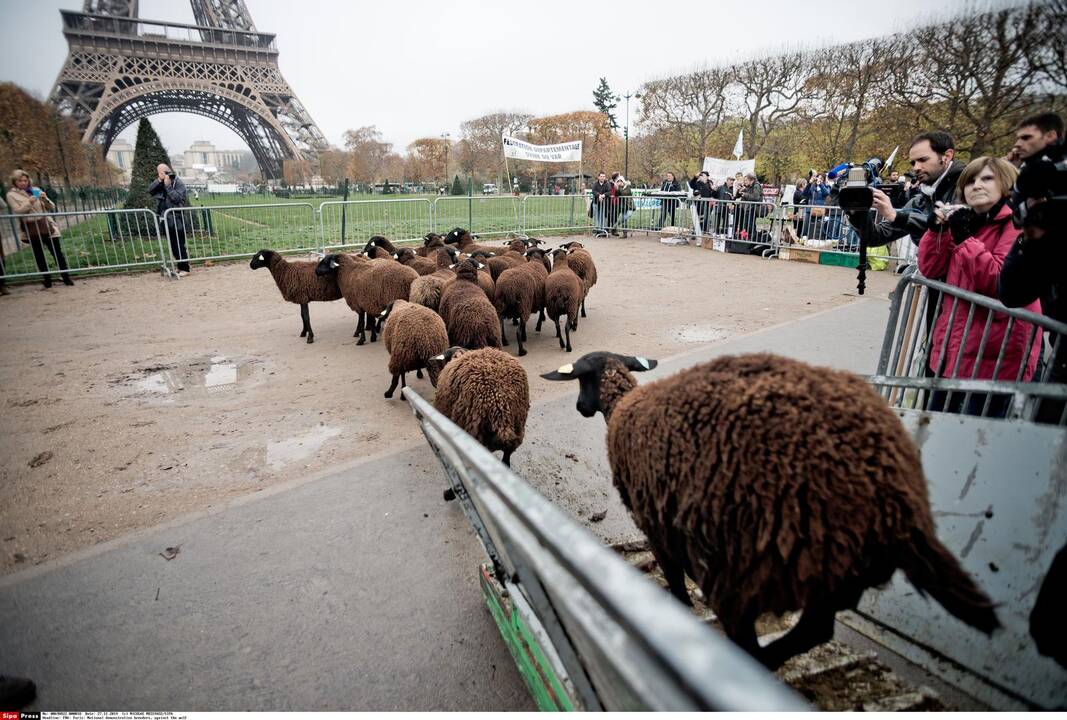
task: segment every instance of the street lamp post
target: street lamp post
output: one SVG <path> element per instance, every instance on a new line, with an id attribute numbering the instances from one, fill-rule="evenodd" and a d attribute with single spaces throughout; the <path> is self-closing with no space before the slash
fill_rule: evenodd
<path id="1" fill-rule="evenodd" d="M 448 171 L 448 157 L 450 146 L 450 132 L 446 132 L 441 134 L 441 138 L 445 140 L 446 143 L 445 148 L 444 177 L 445 183 L 448 183 L 447 177 Z"/>
<path id="2" fill-rule="evenodd" d="M 625 148 L 624 153 L 624 176 L 629 177 L 628 162 L 628 150 L 629 128 L 629 102 L 631 97 L 640 98 L 640 94 L 632 92 L 628 92 L 623 96 L 626 100 L 626 117 L 624 133 L 624 144 Z"/>

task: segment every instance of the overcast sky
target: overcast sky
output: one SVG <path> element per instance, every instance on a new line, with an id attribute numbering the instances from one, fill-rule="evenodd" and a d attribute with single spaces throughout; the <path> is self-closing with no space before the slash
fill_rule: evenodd
<path id="1" fill-rule="evenodd" d="M 499 109 L 525 110 L 540 115 L 592 108 L 592 90 L 603 75 L 618 94 L 637 89 L 644 80 L 701 66 L 785 49 L 861 39 L 912 27 L 930 14 L 928 0 L 853 3 L 780 0 L 687 3 L 641 2 L 600 3 L 548 0 L 532 3 L 394 1 L 361 3 L 326 0 L 245 0 L 259 32 L 276 33 L 282 73 L 331 143 L 341 145 L 344 130 L 374 124 L 398 150 L 416 138 L 450 132 L 455 139 L 462 121 Z M 0 81 L 13 81 L 42 98 L 47 98 L 68 52 L 58 9 L 81 10 L 81 0 L 0 0 Z M 170 152 L 184 151 L 193 140 L 208 139 L 223 149 L 245 148 L 238 137 L 219 123 L 193 115 L 165 114 L 151 118 Z M 142 18 L 193 23 L 190 4 L 176 0 L 140 0 Z M 939 12 L 951 13 L 972 5 L 962 0 L 938 3 Z M 122 135 L 134 142 L 135 125 Z"/>

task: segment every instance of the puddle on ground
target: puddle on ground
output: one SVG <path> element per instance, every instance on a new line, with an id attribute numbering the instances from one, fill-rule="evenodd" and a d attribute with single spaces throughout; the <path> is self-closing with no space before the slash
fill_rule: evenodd
<path id="1" fill-rule="evenodd" d="M 114 378 L 109 382 L 126 388 L 125 397 L 149 397 L 165 403 L 173 403 L 172 395 L 194 393 L 198 390 L 212 392 L 234 387 L 240 382 L 247 381 L 254 373 L 254 367 L 262 362 L 257 359 L 230 358 L 226 356 L 215 356 L 190 360 L 178 365 L 154 366 L 141 369 L 127 375 Z"/>
<path id="2" fill-rule="evenodd" d="M 212 364 L 210 368 L 204 376 L 204 383 L 205 387 L 210 388 L 236 384 L 238 377 L 238 368 L 237 364 L 230 362 L 224 357 L 213 357 L 211 360 Z"/>
<path id="3" fill-rule="evenodd" d="M 167 395 L 178 391 L 182 389 L 182 385 L 179 379 L 175 377 L 171 371 L 166 370 L 152 373 L 144 377 L 131 380 L 130 384 L 132 388 L 140 392 L 161 395 Z"/>
<path id="4" fill-rule="evenodd" d="M 279 470 L 286 465 L 310 457 L 319 450 L 326 441 L 342 433 L 340 428 L 322 425 L 301 436 L 279 441 L 267 443 L 267 464 L 274 470 Z"/>
<path id="5" fill-rule="evenodd" d="M 695 326 L 684 326 L 677 330 L 676 335 L 680 341 L 692 343 L 703 343 L 712 342 L 724 339 L 730 336 L 730 332 L 722 328 L 712 325 L 697 325 Z"/>

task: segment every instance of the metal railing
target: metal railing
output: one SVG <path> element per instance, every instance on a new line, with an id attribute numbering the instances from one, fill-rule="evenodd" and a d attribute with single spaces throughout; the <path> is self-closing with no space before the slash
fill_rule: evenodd
<path id="1" fill-rule="evenodd" d="M 940 410 L 987 417 L 1028 420 L 1067 426 L 1067 388 L 1063 366 L 1067 361 L 1067 325 L 1028 310 L 1007 308 L 995 299 L 923 277 L 915 272 L 903 276 L 891 299 L 890 314 L 876 374 L 871 381 L 893 407 L 918 410 Z M 937 337 L 940 322 L 952 330 Z M 951 351 L 950 340 L 955 338 L 958 350 Z"/>
<path id="2" fill-rule="evenodd" d="M 0 261 L 6 279 L 43 277 L 58 273 L 98 273 L 150 267 L 165 267 L 167 257 L 154 212 L 142 209 L 124 210 L 98 210 L 33 214 L 14 214 L 0 215 Z M 60 237 L 54 238 L 43 232 L 26 231 L 23 225 L 43 219 L 58 229 Z M 40 237 L 32 242 L 24 242 L 34 237 Z"/>
<path id="3" fill-rule="evenodd" d="M 474 234 L 486 236 L 505 235 L 521 229 L 522 217 L 521 199 L 513 196 L 464 197 L 442 196 L 435 199 L 433 204 L 434 232 L 443 234 L 455 227 L 462 227 Z"/>
<path id="4" fill-rule="evenodd" d="M 410 199 L 337 201 L 322 202 L 318 209 L 322 250 L 356 247 L 362 247 L 372 235 L 382 235 L 395 242 L 420 239 L 434 229 L 434 205 L 426 198 Z"/>
<path id="5" fill-rule="evenodd" d="M 502 584 L 547 658 L 538 675 L 569 698 L 561 705 L 587 710 L 804 710 L 803 702 L 744 652 L 705 625 L 676 600 L 603 545 L 409 387 L 403 391 L 488 556 L 496 579 Z"/>
<path id="6" fill-rule="evenodd" d="M 522 198 L 521 229 L 526 234 L 546 231 L 579 232 L 590 232 L 592 228 L 592 220 L 588 213 L 588 203 L 582 195 L 530 195 Z"/>
<path id="7" fill-rule="evenodd" d="M 161 231 L 167 242 L 170 262 L 175 269 L 178 263 L 231 259 L 248 256 L 263 248 L 297 252 L 318 252 L 321 248 L 321 234 L 316 222 L 316 209 L 309 203 L 275 203 L 267 204 L 184 207 L 167 209 L 160 222 Z"/>

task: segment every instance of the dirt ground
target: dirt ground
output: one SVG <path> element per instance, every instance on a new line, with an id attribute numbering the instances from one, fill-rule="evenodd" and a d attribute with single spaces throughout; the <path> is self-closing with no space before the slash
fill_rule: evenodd
<path id="1" fill-rule="evenodd" d="M 315 344 L 300 339 L 299 308 L 282 301 L 268 272 L 238 263 L 201 269 L 178 281 L 151 274 L 78 279 L 76 286 L 40 291 L 38 285 L 12 287 L 12 296 L 0 298 L 0 418 L 0 573 L 7 573 L 254 492 L 417 439 L 421 435 L 405 402 L 381 397 L 389 382 L 382 343 L 354 346 L 355 317 L 342 301 L 311 306 Z M 654 239 L 586 240 L 598 264 L 599 282 L 588 297 L 588 315 L 572 338 L 574 353 L 563 354 L 548 328 L 538 336 L 530 325 L 529 355 L 522 360 L 530 375 L 532 403 L 572 391 L 566 384 L 545 382 L 537 376 L 592 350 L 610 350 L 661 358 L 856 300 L 854 270 L 717 253 L 693 247 L 664 247 Z M 868 295 L 884 297 L 896 283 L 893 275 L 873 272 L 868 279 Z M 413 386 L 429 394 L 429 381 L 411 379 Z"/>

